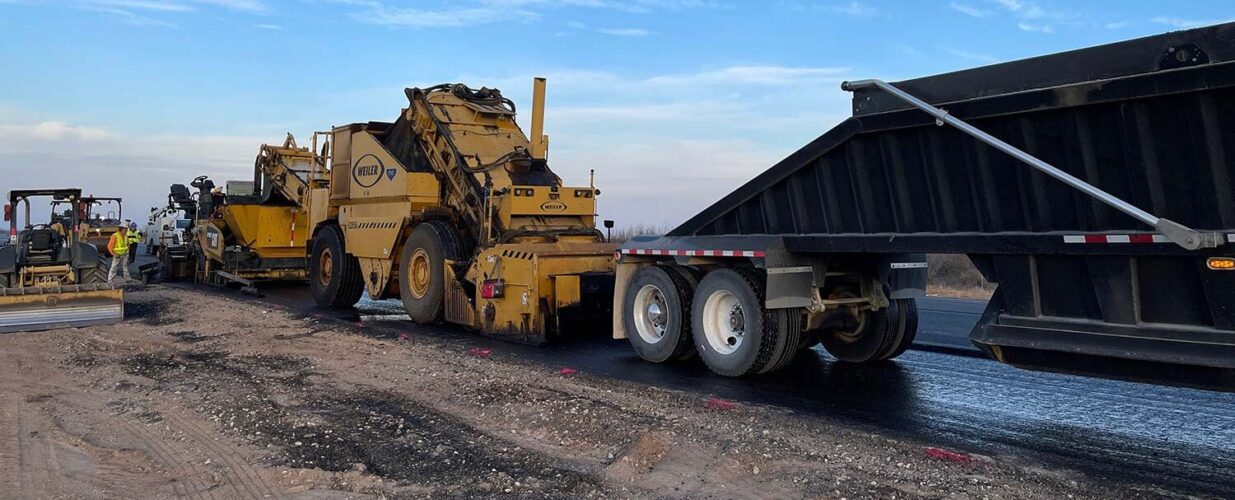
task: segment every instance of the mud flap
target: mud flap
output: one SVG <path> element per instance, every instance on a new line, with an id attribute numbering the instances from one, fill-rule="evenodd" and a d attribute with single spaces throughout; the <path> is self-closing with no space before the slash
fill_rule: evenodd
<path id="1" fill-rule="evenodd" d="M 123 290 L 106 285 L 77 285 L 53 288 L 14 288 L 0 289 L 0 332 L 38 331 L 58 328 L 75 327 L 118 323 L 123 320 L 124 314 Z"/>

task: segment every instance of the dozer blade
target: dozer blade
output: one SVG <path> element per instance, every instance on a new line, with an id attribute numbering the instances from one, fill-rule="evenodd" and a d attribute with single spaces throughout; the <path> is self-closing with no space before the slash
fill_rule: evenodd
<path id="1" fill-rule="evenodd" d="M 75 285 L 52 288 L 41 288 L 33 287 L 0 289 L 0 332 L 35 331 L 69 327 L 77 327 L 117 323 L 123 320 L 124 314 L 123 290 L 106 285 Z"/>

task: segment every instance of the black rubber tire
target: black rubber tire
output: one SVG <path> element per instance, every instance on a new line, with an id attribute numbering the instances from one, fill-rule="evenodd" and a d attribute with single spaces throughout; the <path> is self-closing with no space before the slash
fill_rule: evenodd
<path id="1" fill-rule="evenodd" d="M 693 301 L 693 292 L 697 289 L 699 281 L 702 279 L 703 273 L 696 268 L 681 266 L 674 266 L 670 268 L 675 271 L 684 279 L 688 285 L 691 295 L 684 303 L 688 309 Z M 686 335 L 687 341 L 692 346 L 681 353 L 678 359 L 682 361 L 689 360 L 695 358 L 698 354 L 697 350 L 693 347 L 693 335 Z M 690 321 L 690 316 L 689 313 L 682 316 L 686 319 L 685 324 L 689 329 Z"/>
<path id="2" fill-rule="evenodd" d="M 422 324 L 440 323 L 444 315 L 445 281 L 445 259 L 457 261 L 461 245 L 458 237 L 446 223 L 439 221 L 430 221 L 416 226 L 405 241 L 400 259 L 399 286 L 400 296 L 405 309 L 412 321 Z M 412 258 L 417 249 L 423 249 L 427 255 L 430 273 L 428 287 L 423 296 L 418 298 L 413 295 L 409 280 L 411 276 L 409 271 Z"/>
<path id="3" fill-rule="evenodd" d="M 648 266 L 639 269 L 632 278 L 624 294 L 622 317 L 623 325 L 629 341 L 638 355 L 644 360 L 657 363 L 681 360 L 689 357 L 694 350 L 691 328 L 691 305 L 693 297 L 693 286 L 682 272 L 673 268 L 666 268 L 659 266 Z M 638 332 L 635 315 L 634 303 L 641 289 L 649 285 L 656 287 L 664 299 L 668 317 L 665 327 L 665 333 L 658 341 L 650 342 L 644 339 Z"/>
<path id="4" fill-rule="evenodd" d="M 749 274 L 729 269 L 716 269 L 704 276 L 695 292 L 692 304 L 692 331 L 695 345 L 700 357 L 713 372 L 723 376 L 738 377 L 758 373 L 772 363 L 780 344 L 780 319 L 764 308 L 765 292 L 762 282 L 752 278 Z M 711 295 L 722 290 L 727 291 L 735 297 L 743 312 L 743 337 L 737 350 L 728 354 L 723 354 L 713 349 L 707 340 L 703 317 L 706 303 Z"/>
<path id="5" fill-rule="evenodd" d="M 822 343 L 829 353 L 841 361 L 852 363 L 865 363 L 885 360 L 896 348 L 904 332 L 904 315 L 899 300 L 892 300 L 888 306 L 877 311 L 865 311 L 866 325 L 857 336 L 844 335 L 837 329 L 822 334 Z"/>
<path id="6" fill-rule="evenodd" d="M 778 344 L 778 351 L 772 360 L 760 373 L 770 373 L 788 366 L 802 350 L 804 331 L 803 315 L 801 309 L 779 309 L 772 312 L 778 322 L 781 340 Z"/>
<path id="7" fill-rule="evenodd" d="M 918 312 L 915 299 L 898 299 L 903 316 L 903 321 L 904 325 L 903 332 L 898 342 L 891 351 L 882 358 L 885 360 L 894 359 L 908 350 L 915 340 L 918 327 Z"/>
<path id="8" fill-rule="evenodd" d="M 354 306 L 359 300 L 364 290 L 364 283 L 358 260 L 353 256 L 345 252 L 345 244 L 342 232 L 338 226 L 329 225 L 322 228 L 313 238 L 313 246 L 309 261 L 309 277 L 311 293 L 316 303 L 322 306 L 338 308 L 346 308 Z M 322 254 L 329 250 L 332 273 L 326 281 L 320 278 Z"/>
<path id="9" fill-rule="evenodd" d="M 109 266 L 101 260 L 95 267 L 82 270 L 79 275 L 81 284 L 100 284 L 107 283 L 107 278 L 109 270 Z"/>

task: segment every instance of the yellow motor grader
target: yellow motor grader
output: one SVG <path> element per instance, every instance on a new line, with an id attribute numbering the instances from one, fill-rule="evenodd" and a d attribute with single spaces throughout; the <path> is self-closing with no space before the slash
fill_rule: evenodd
<path id="1" fill-rule="evenodd" d="M 326 306 L 353 306 L 365 291 L 374 299 L 399 297 L 412 320 L 419 323 L 448 322 L 465 325 L 485 333 L 530 343 L 542 343 L 572 320 L 602 323 L 611 313 L 615 245 L 609 244 L 595 227 L 596 189 L 592 186 L 566 187 L 546 162 L 548 138 L 543 133 L 544 79 L 535 79 L 531 141 L 515 122 L 515 104 L 493 88 L 472 89 L 457 83 L 405 90 L 409 104 L 393 123 L 373 122 L 348 124 L 313 136 L 314 152 L 319 134 L 327 137 L 322 160 L 311 162 L 310 191 L 306 204 L 313 229 L 309 255 L 309 281 L 315 301 Z"/>
<path id="2" fill-rule="evenodd" d="M 30 206 L 32 198 L 51 197 L 56 203 L 72 207 L 57 215 L 56 223 L 67 228 L 77 228 L 81 221 L 78 216 L 82 198 L 80 189 L 10 191 L 8 204 L 4 205 L 4 218 L 9 224 L 8 242 L 0 246 L 0 332 L 41 330 L 54 328 L 116 323 L 122 320 L 124 315 L 123 290 L 107 284 L 107 267 L 95 245 L 79 240 L 79 231 L 59 229 L 52 224 L 32 224 Z M 24 212 L 24 224 L 19 225 L 18 211 Z"/>

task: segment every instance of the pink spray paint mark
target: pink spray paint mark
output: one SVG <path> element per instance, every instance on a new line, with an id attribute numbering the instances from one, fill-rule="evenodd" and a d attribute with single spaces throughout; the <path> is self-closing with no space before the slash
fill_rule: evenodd
<path id="1" fill-rule="evenodd" d="M 707 408 L 722 410 L 732 410 L 736 408 L 737 404 L 731 401 L 717 398 L 708 398 L 705 404 Z"/>
<path id="2" fill-rule="evenodd" d="M 927 456 L 935 459 L 947 461 L 959 464 L 969 464 L 973 462 L 973 458 L 967 454 L 956 452 L 934 447 L 926 447 L 924 450 Z"/>
<path id="3" fill-rule="evenodd" d="M 488 357 L 492 353 L 492 349 L 478 348 L 474 348 L 470 350 L 469 349 L 468 354 L 477 357 Z"/>
<path id="4" fill-rule="evenodd" d="M 563 368 L 558 372 L 562 375 L 572 375 L 578 373 L 578 370 L 571 368 Z"/>

